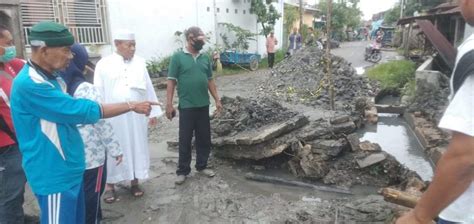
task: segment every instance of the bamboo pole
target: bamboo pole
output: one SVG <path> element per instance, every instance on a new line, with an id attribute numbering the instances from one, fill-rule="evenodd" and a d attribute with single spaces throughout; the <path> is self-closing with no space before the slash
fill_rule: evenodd
<path id="1" fill-rule="evenodd" d="M 408 193 L 397 190 L 390 188 L 384 188 L 381 193 L 384 197 L 384 200 L 392 203 L 410 208 L 414 208 L 416 205 L 419 199 L 419 197 L 408 194 Z"/>
<path id="2" fill-rule="evenodd" d="M 327 65 L 326 63 L 327 69 L 327 76 L 329 80 L 330 105 L 332 111 L 333 109 L 334 111 L 334 84 L 333 80 L 332 71 L 331 50 L 331 27 L 332 7 L 332 0 L 327 0 L 327 15 L 326 24 L 327 32 L 326 53 L 326 57 Z"/>

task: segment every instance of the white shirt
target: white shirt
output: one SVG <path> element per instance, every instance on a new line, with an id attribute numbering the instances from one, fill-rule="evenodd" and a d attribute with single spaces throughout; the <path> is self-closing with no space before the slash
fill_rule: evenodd
<path id="1" fill-rule="evenodd" d="M 78 128 L 84 143 L 86 159 L 86 169 L 92 169 L 104 165 L 106 157 L 106 153 L 112 157 L 115 158 L 123 154 L 112 127 L 109 121 L 102 119 L 95 124 L 78 125 Z M 79 85 L 74 93 L 74 97 L 88 99 L 92 100 L 96 102 L 101 102 L 99 93 L 92 84 L 85 82 Z"/>
<path id="2" fill-rule="evenodd" d="M 464 82 L 455 95 L 453 93 L 453 80 L 451 80 L 451 89 L 452 93 L 450 97 L 451 101 L 440 122 L 439 127 L 453 131 L 459 132 L 474 137 L 474 75 L 470 75 Z M 469 188 L 456 200 L 440 213 L 440 218 L 453 222 L 474 224 L 474 182 L 472 182 Z M 474 35 L 472 35 L 458 48 L 458 54 L 456 61 L 457 64 L 462 56 L 471 50 L 474 50 Z"/>

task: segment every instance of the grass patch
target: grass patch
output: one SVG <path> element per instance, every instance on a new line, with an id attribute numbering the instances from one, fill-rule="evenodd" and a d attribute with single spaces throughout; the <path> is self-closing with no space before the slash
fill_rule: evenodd
<path id="1" fill-rule="evenodd" d="M 275 65 L 284 60 L 285 55 L 285 51 L 281 50 L 277 50 L 279 51 L 275 52 Z M 263 58 L 260 62 L 259 66 L 259 70 L 260 69 L 268 68 L 268 62 L 267 58 Z"/>
<path id="2" fill-rule="evenodd" d="M 383 89 L 393 91 L 401 92 L 402 89 L 406 84 L 415 79 L 416 64 L 410 61 L 406 60 L 401 60 L 397 61 L 392 61 L 378 65 L 372 68 L 367 71 L 367 76 L 371 79 L 379 81 L 381 84 Z"/>

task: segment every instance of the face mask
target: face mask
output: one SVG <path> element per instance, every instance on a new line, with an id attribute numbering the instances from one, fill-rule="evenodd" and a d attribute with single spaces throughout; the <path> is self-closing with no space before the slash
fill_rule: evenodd
<path id="1" fill-rule="evenodd" d="M 196 40 L 192 42 L 194 42 L 192 45 L 192 46 L 196 51 L 200 51 L 203 47 L 204 45 L 204 41 Z"/>
<path id="2" fill-rule="evenodd" d="M 5 51 L 3 55 L 1 56 L 0 57 L 0 62 L 8 62 L 12 60 L 16 57 L 16 50 L 15 46 L 12 46 L 8 47 L 2 47 Z"/>

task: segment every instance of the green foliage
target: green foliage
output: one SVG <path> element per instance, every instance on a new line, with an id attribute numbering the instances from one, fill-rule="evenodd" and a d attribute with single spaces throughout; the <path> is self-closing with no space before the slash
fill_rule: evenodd
<path id="1" fill-rule="evenodd" d="M 345 32 L 344 27 L 351 27 L 355 29 L 361 25 L 362 17 L 362 13 L 358 6 L 359 0 L 348 0 L 346 1 L 341 1 L 333 2 L 331 22 L 331 27 L 333 31 Z M 323 14 L 327 16 L 326 14 L 327 10 L 327 5 L 326 1 L 320 1 L 319 8 Z"/>
<path id="2" fill-rule="evenodd" d="M 152 59 L 146 62 L 146 67 L 148 71 L 149 74 L 157 74 L 164 70 L 167 70 L 171 59 L 171 56 L 167 56 L 163 57 L 152 57 Z"/>
<path id="3" fill-rule="evenodd" d="M 372 68 L 367 71 L 367 76 L 371 79 L 379 81 L 381 84 L 383 89 L 387 90 L 396 91 L 400 92 L 403 87 L 409 82 L 415 79 L 416 64 L 410 61 L 406 60 L 401 60 L 397 61 L 393 61 L 381 64 L 378 65 Z"/>
<path id="4" fill-rule="evenodd" d="M 262 33 L 260 33 L 266 37 L 267 37 L 269 33 L 273 30 L 277 20 L 282 16 L 272 4 L 273 0 L 252 0 L 251 3 L 250 13 L 255 14 L 257 17 L 257 22 L 261 24 L 262 28 Z"/>
<path id="5" fill-rule="evenodd" d="M 397 3 L 394 8 L 390 9 L 384 16 L 384 24 L 388 25 L 392 25 L 396 23 L 400 17 L 400 5 L 401 4 Z"/>
<path id="6" fill-rule="evenodd" d="M 230 23 L 219 23 L 221 24 L 231 33 L 235 36 L 236 40 L 232 43 L 230 43 L 228 36 L 224 34 L 220 34 L 224 44 L 225 49 L 236 49 L 239 51 L 245 51 L 249 49 L 249 41 L 251 40 L 255 40 L 255 38 L 253 38 L 257 35 L 255 34 L 250 31 L 234 25 Z"/>
<path id="7" fill-rule="evenodd" d="M 284 9 L 284 23 L 285 33 L 290 33 L 293 27 L 294 23 L 298 20 L 299 14 L 298 7 L 296 7 L 291 5 L 285 4 Z"/>
<path id="8" fill-rule="evenodd" d="M 408 17 L 413 16 L 416 11 L 421 12 L 424 10 L 427 10 L 436 6 L 446 1 L 444 0 L 406 0 L 405 10 L 404 13 L 404 17 Z M 386 13 L 384 19 L 384 23 L 390 25 L 394 24 L 400 17 L 400 3 L 397 3 L 391 10 Z"/>

